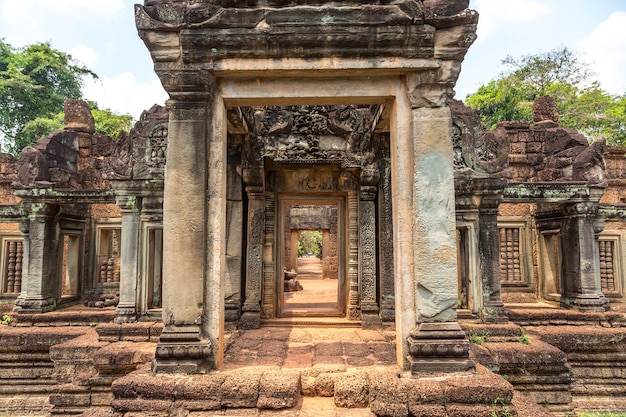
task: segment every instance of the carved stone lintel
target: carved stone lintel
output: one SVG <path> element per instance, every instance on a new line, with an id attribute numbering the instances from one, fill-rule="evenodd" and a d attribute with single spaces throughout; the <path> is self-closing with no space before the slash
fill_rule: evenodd
<path id="1" fill-rule="evenodd" d="M 475 371 L 475 362 L 469 358 L 469 343 L 465 334 L 457 322 L 439 322 L 437 323 L 422 323 L 412 330 L 408 338 L 409 352 L 408 361 L 412 375 L 417 376 L 424 374 L 462 372 Z"/>
<path id="2" fill-rule="evenodd" d="M 124 323 L 133 323 L 137 321 L 137 313 L 135 305 L 124 305 L 118 304 L 115 310 L 115 315 L 114 322 L 119 324 Z"/>
<path id="3" fill-rule="evenodd" d="M 210 341 L 201 339 L 199 326 L 189 325 L 187 326 L 166 326 L 162 333 L 156 349 L 155 359 L 152 365 L 152 371 L 155 373 L 205 373 L 215 368 L 215 364 L 212 353 L 212 346 Z"/>

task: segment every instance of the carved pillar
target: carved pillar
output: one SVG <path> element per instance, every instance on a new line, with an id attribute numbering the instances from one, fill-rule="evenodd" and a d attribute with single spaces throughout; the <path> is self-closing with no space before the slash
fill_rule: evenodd
<path id="1" fill-rule="evenodd" d="M 376 253 L 376 210 L 375 203 L 377 187 L 376 186 L 380 177 L 378 170 L 362 170 L 361 175 L 360 204 L 359 222 L 360 224 L 360 234 L 359 234 L 361 293 L 360 301 L 361 305 L 362 327 L 367 328 L 382 326 L 382 321 L 379 315 L 379 307 L 377 301 L 377 276 Z"/>
<path id="2" fill-rule="evenodd" d="M 40 313 L 55 310 L 60 293 L 60 289 L 58 261 L 59 256 L 58 249 L 60 233 L 58 223 L 59 206 L 47 203 L 24 203 L 25 208 L 28 214 L 28 219 L 20 223 L 21 229 L 25 236 L 22 285 L 21 294 L 16 298 L 14 312 L 19 313 Z"/>
<path id="3" fill-rule="evenodd" d="M 137 290 L 139 271 L 139 257 L 140 247 L 139 242 L 141 203 L 141 198 L 134 195 L 116 195 L 116 204 L 120 207 L 122 216 L 121 244 L 120 257 L 120 299 L 115 311 L 115 322 L 120 323 L 135 322 L 137 317 Z"/>
<path id="4" fill-rule="evenodd" d="M 358 220 L 359 202 L 357 191 L 348 191 L 348 275 L 349 289 L 348 296 L 348 320 L 358 320 L 361 318 L 359 302 L 359 246 L 359 234 L 358 230 L 359 224 Z"/>
<path id="5" fill-rule="evenodd" d="M 274 244 L 276 224 L 276 202 L 273 194 L 267 194 L 265 197 L 265 229 L 263 251 L 263 292 L 262 313 L 263 317 L 270 318 L 275 316 L 276 272 L 274 261 L 274 257 L 275 249 Z"/>
<path id="6" fill-rule="evenodd" d="M 450 136 L 451 119 L 449 107 L 419 108 L 414 107 L 411 112 L 413 144 L 410 150 L 414 159 L 411 169 L 411 213 L 402 213 L 402 218 L 408 214 L 412 217 L 413 233 L 412 240 L 413 280 L 409 295 L 413 293 L 413 306 L 401 304 L 400 308 L 415 308 L 415 322 L 407 339 L 409 349 L 408 364 L 413 375 L 428 372 L 456 372 L 472 370 L 476 366 L 469 356 L 469 342 L 456 320 L 456 308 L 458 301 L 457 262 L 455 215 L 455 200 L 451 141 Z M 406 228 L 410 223 L 400 217 L 394 227 Z M 396 288 L 398 293 L 403 291 L 406 283 Z M 411 300 L 404 294 L 405 302 Z"/>
<path id="7" fill-rule="evenodd" d="M 214 319 L 207 310 L 213 308 L 223 308 L 223 299 L 214 306 L 205 305 L 206 291 L 214 291 L 213 280 L 221 277 L 209 276 L 207 259 L 215 259 L 207 256 L 210 237 L 208 231 L 213 216 L 220 217 L 226 213 L 210 213 L 207 207 L 209 198 L 213 196 L 208 189 L 208 167 L 211 163 L 208 147 L 207 126 L 211 117 L 208 107 L 209 93 L 194 90 L 199 87 L 195 83 L 203 80 L 201 72 L 159 74 L 167 90 L 174 99 L 168 101 L 169 117 L 169 133 L 164 188 L 163 217 L 163 306 L 162 316 L 165 326 L 156 349 L 156 355 L 152 371 L 174 373 L 178 372 L 191 373 L 204 372 L 216 366 L 216 348 L 212 340 L 219 340 L 219 334 L 211 334 L 213 327 L 203 326 L 204 321 Z M 224 172 L 224 166 L 214 166 L 217 175 Z M 192 91 L 175 91 L 178 89 L 195 89 Z"/>
<path id="8" fill-rule="evenodd" d="M 482 320 L 487 323 L 504 323 L 508 322 L 501 296 L 500 251 L 499 231 L 497 222 L 499 206 L 502 200 L 502 194 L 506 179 L 484 179 L 479 181 L 484 185 L 480 187 L 482 195 L 479 208 L 478 231 L 478 250 L 482 280 L 482 293 L 483 299 Z"/>
<path id="9" fill-rule="evenodd" d="M 379 241 L 377 245 L 378 249 L 380 289 L 381 287 L 380 300 L 381 318 L 383 322 L 393 322 L 395 319 L 395 295 L 393 258 L 394 254 L 393 239 L 392 193 L 391 186 L 391 169 L 389 157 L 389 146 L 388 137 L 383 144 L 382 149 L 383 154 L 379 160 L 379 171 L 381 174 L 381 179 L 378 186 L 378 215 L 377 220 Z"/>
<path id="10" fill-rule="evenodd" d="M 263 168 L 244 168 L 243 173 L 243 179 L 247 185 L 245 189 L 248 199 L 247 232 L 245 299 L 243 306 L 243 314 L 239 323 L 241 329 L 255 329 L 260 327 L 262 282 L 263 276 L 263 261 L 262 256 L 264 241 L 264 205 Z"/>
<path id="11" fill-rule="evenodd" d="M 563 293 L 561 299 L 562 307 L 575 308 L 581 311 L 605 311 L 609 309 L 609 304 L 601 289 L 600 267 L 597 235 L 594 226 L 599 204 L 595 202 L 582 202 L 564 206 L 565 217 L 563 221 L 561 231 L 562 235 L 563 283 Z"/>

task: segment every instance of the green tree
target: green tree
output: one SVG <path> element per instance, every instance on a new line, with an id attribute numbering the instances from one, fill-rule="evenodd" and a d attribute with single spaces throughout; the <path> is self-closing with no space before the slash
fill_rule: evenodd
<path id="1" fill-rule="evenodd" d="M 23 134 L 27 123 L 38 118 L 50 119 L 63 110 L 65 99 L 77 99 L 82 97 L 81 88 L 83 84 L 83 77 L 88 76 L 97 78 L 96 74 L 75 62 L 70 55 L 55 49 L 47 42 L 16 49 L 0 39 L 0 132 L 8 143 L 8 150 L 16 155 L 23 147 L 32 144 Z"/>
<path id="2" fill-rule="evenodd" d="M 566 48 L 561 48 L 542 53 L 524 56 L 518 59 L 508 56 L 502 62 L 507 66 L 507 70 L 466 98 L 466 104 L 477 112 L 486 126 L 493 128 L 499 121 L 532 121 L 532 103 L 538 97 L 549 94 L 555 98 L 562 126 L 576 128 L 592 140 L 602 137 L 606 137 L 608 144 L 624 144 L 626 120 L 624 98 L 613 96 L 604 91 L 598 82 L 589 83 L 592 75 L 588 64 L 582 61 L 571 51 Z"/>
<path id="3" fill-rule="evenodd" d="M 109 136 L 115 140 L 121 131 L 128 131 L 132 128 L 133 118 L 130 114 L 118 114 L 109 109 L 99 109 L 96 102 L 89 101 L 89 105 L 91 109 L 95 125 L 95 132 Z"/>
<path id="4" fill-rule="evenodd" d="M 128 114 L 117 114 L 108 109 L 100 110 L 96 102 L 90 101 L 88 103 L 94 118 L 95 132 L 109 136 L 115 139 L 119 135 L 120 131 L 129 131 L 132 127 L 133 117 Z M 64 112 L 60 112 L 53 116 L 48 118 L 39 117 L 26 123 L 23 130 L 20 138 L 22 142 L 31 144 L 35 143 L 38 139 L 47 137 L 52 132 L 63 129 L 64 125 Z"/>
<path id="5" fill-rule="evenodd" d="M 322 251 L 322 243 L 323 235 L 321 231 L 317 230 L 304 230 L 299 233 L 298 246 L 298 256 L 302 256 L 306 255 L 310 253 L 319 258 L 321 257 Z"/>

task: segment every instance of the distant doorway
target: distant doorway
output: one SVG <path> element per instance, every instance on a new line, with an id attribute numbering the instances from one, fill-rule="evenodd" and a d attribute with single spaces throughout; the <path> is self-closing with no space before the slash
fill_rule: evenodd
<path id="1" fill-rule="evenodd" d="M 343 239 L 341 231 L 343 224 L 341 213 L 342 205 L 334 199 L 333 204 L 326 201 L 286 201 L 282 204 L 283 222 L 282 256 L 284 265 L 279 298 L 280 302 L 279 315 L 310 317 L 330 316 L 335 317 L 345 315 L 345 297 L 343 293 L 344 284 L 342 259 L 343 255 L 342 245 Z"/>

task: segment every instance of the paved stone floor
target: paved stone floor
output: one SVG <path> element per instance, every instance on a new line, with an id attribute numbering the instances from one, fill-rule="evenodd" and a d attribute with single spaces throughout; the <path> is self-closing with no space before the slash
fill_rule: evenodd
<path id="1" fill-rule="evenodd" d="M 323 278 L 321 259 L 315 257 L 301 257 L 297 259 L 298 267 L 298 273 L 297 278 L 303 288 L 301 291 L 284 293 L 283 314 L 303 316 L 312 315 L 322 315 L 326 314 L 335 315 L 339 315 L 338 304 L 338 279 Z"/>
<path id="2" fill-rule="evenodd" d="M 254 365 L 259 366 L 277 366 L 283 368 L 308 368 L 318 365 L 331 365 L 349 367 L 377 366 L 396 367 L 395 332 L 391 330 L 365 330 L 349 327 L 264 327 L 254 330 L 231 332 L 227 345 L 224 362 L 224 370 Z"/>

